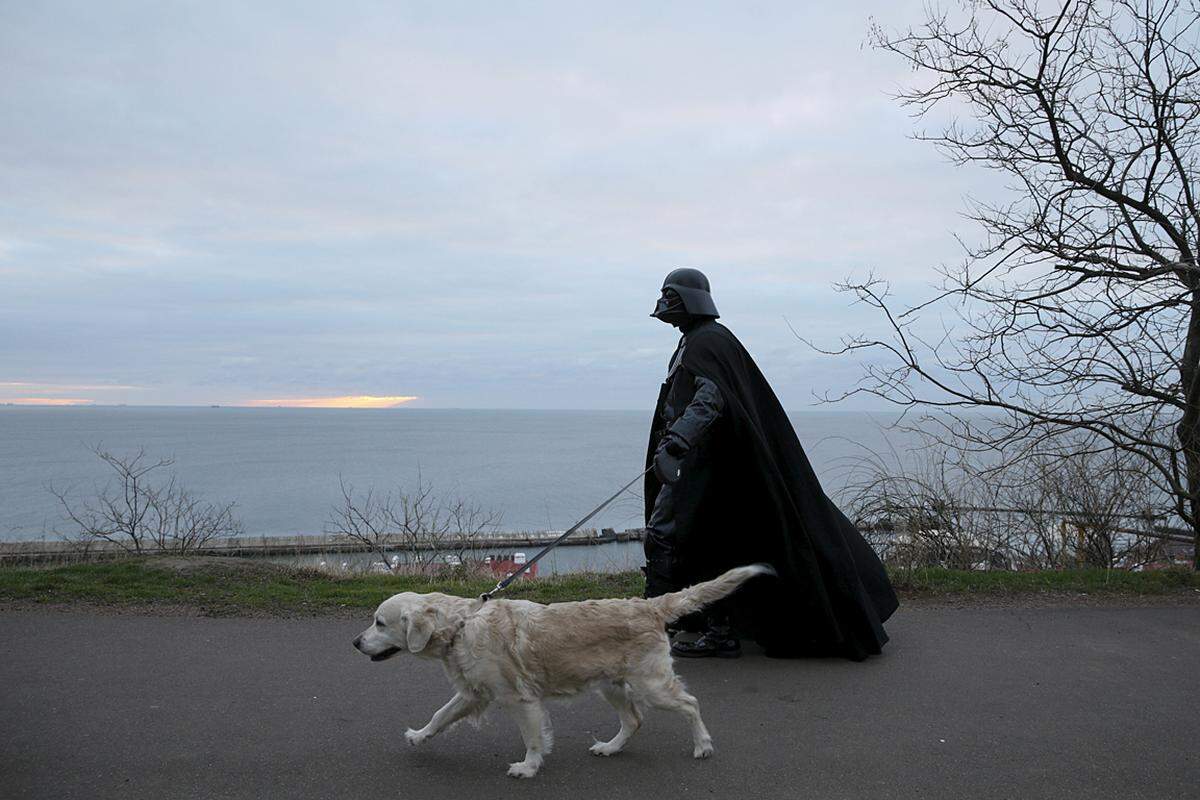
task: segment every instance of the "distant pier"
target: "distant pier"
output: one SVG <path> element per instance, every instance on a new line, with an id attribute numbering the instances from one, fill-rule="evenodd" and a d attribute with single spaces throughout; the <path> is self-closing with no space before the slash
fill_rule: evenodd
<path id="1" fill-rule="evenodd" d="M 186 551 L 188 555 L 251 557 L 317 555 L 325 554 L 371 552 L 371 546 L 345 536 L 327 535 L 293 535 L 282 536 L 240 537 L 220 540 L 199 548 Z M 113 558 L 132 554 L 132 550 L 106 541 L 88 542 L 33 540 L 28 541 L 0 542 L 0 564 L 31 563 Z M 434 540 L 420 541 L 391 537 L 380 543 L 387 552 L 413 551 L 477 551 L 512 550 L 516 548 L 538 548 L 548 544 L 561 535 L 562 531 L 535 531 L 529 532 L 491 533 L 472 540 L 464 547 L 461 539 L 451 535 Z M 580 530 L 564 541 L 561 546 L 588 546 L 619 542 L 640 541 L 645 537 L 643 528 L 618 531 L 608 528 L 600 530 Z M 178 554 L 172 550 L 143 549 L 143 554 Z"/>

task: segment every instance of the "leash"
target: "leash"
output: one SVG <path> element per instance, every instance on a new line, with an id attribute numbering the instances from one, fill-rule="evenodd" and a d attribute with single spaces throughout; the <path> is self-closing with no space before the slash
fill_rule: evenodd
<path id="1" fill-rule="evenodd" d="M 500 580 L 492 590 L 481 595 L 480 599 L 485 602 L 506 588 L 535 564 L 545 555 L 560 544 L 613 501 L 646 475 L 654 467 L 652 466 L 644 470 L 596 507 L 566 531 L 545 547 L 530 560 L 504 579 Z"/>

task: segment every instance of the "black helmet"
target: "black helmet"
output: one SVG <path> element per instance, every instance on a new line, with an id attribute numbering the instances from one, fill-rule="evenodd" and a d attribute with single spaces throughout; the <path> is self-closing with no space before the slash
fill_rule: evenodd
<path id="1" fill-rule="evenodd" d="M 710 284 L 705 275 L 697 269 L 687 268 L 679 268 L 668 274 L 662 286 L 662 293 L 672 289 L 682 302 L 684 310 L 688 316 L 718 318 L 719 314 L 710 293 Z M 660 316 L 657 309 L 653 316 Z"/>

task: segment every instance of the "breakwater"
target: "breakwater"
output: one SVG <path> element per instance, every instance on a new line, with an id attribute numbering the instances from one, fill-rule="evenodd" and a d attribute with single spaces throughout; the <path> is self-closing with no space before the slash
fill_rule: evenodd
<path id="1" fill-rule="evenodd" d="M 188 551 L 188 555 L 255 557 L 277 557 L 370 552 L 376 549 L 368 543 L 345 536 L 320 534 L 280 536 L 240 537 L 218 540 Z M 132 554 L 133 546 L 100 540 L 86 542 L 51 540 L 0 542 L 0 564 L 39 563 L 112 558 Z M 467 543 L 452 536 L 427 540 L 415 540 L 398 536 L 381 538 L 378 546 L 387 551 L 455 551 L 506 550 L 544 547 L 560 535 L 563 531 L 531 531 L 527 532 L 495 532 L 471 538 Z M 587 529 L 579 531 L 563 542 L 562 546 L 593 546 L 621 542 L 641 541 L 645 533 L 641 528 L 618 531 L 606 528 L 601 530 Z M 176 553 L 143 548 L 143 553 Z"/>

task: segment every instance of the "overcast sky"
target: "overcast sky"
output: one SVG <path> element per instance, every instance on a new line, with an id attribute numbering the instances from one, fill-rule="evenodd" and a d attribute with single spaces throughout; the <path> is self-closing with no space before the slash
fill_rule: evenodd
<path id="1" fill-rule="evenodd" d="M 433 407 L 642 408 L 652 404 L 677 335 L 649 316 L 663 276 L 675 266 L 695 266 L 709 274 L 723 319 L 747 345 L 790 409 L 857 376 L 855 363 L 816 355 L 786 325 L 825 342 L 878 323 L 830 288 L 837 279 L 873 270 L 912 294 L 934 281 L 934 266 L 959 256 L 952 233 L 975 234 L 959 216 L 965 194 L 986 194 L 986 175 L 949 166 L 932 148 L 909 139 L 914 123 L 889 95 L 914 78 L 897 59 L 863 46 L 871 15 L 890 28 L 919 22 L 922 3 L 357 3 L 0 2 L 0 399 L 65 398 L 105 403 L 230 404 L 360 395 L 418 398 L 412 404 Z"/>

